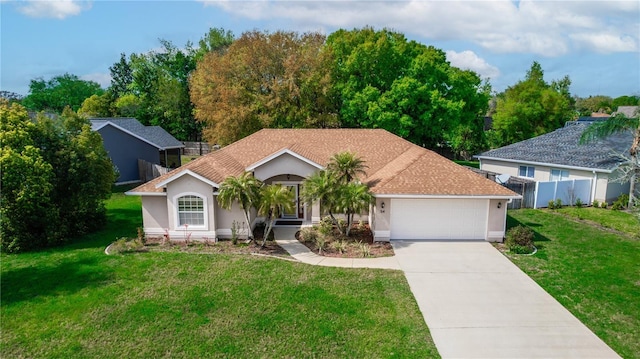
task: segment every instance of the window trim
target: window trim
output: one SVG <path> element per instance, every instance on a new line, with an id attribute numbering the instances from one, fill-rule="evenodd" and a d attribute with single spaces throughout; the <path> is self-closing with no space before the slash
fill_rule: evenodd
<path id="1" fill-rule="evenodd" d="M 521 165 L 519 165 L 518 171 L 518 175 L 519 177 L 530 178 L 535 178 L 535 166 Z M 523 175 L 521 174 L 523 167 L 525 170 L 525 175 Z"/>
<path id="2" fill-rule="evenodd" d="M 209 228 L 208 221 L 209 214 L 206 196 L 203 196 L 202 194 L 194 192 L 185 192 L 177 194 L 173 197 L 174 213 L 174 226 L 176 230 L 186 230 L 190 229 L 199 230 L 206 230 Z M 203 201 L 203 214 L 204 220 L 202 225 L 180 225 L 180 218 L 179 199 L 187 196 L 193 196 L 199 198 Z"/>

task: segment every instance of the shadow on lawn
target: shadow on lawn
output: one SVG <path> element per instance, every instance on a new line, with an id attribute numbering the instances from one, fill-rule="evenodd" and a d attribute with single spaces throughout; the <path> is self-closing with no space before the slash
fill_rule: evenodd
<path id="1" fill-rule="evenodd" d="M 97 232 L 91 233 L 73 240 L 62 249 L 73 249 L 104 248 L 121 237 L 134 238 L 137 236 L 137 229 L 142 223 L 141 214 L 139 209 L 129 209 L 116 208 L 108 210 L 108 214 L 107 223 L 105 227 Z"/>
<path id="2" fill-rule="evenodd" d="M 2 305 L 8 305 L 41 297 L 71 294 L 83 289 L 99 287 L 110 280 L 112 276 L 109 271 L 100 265 L 97 258 L 76 258 L 72 260 L 65 260 L 49 263 L 43 265 L 26 267 L 3 272 L 0 287 L 2 294 Z"/>

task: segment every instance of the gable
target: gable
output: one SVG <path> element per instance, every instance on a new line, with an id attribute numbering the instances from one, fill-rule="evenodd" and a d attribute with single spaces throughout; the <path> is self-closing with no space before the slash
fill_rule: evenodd
<path id="1" fill-rule="evenodd" d="M 302 177 L 307 177 L 315 172 L 324 168 L 324 167 L 294 152 L 285 149 L 274 154 L 248 167 L 246 171 L 252 171 L 255 177 L 263 181 L 269 178 L 284 174 L 290 174 Z"/>

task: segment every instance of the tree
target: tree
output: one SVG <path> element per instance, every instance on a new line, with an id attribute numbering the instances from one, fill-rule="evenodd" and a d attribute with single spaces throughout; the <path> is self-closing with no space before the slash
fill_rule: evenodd
<path id="1" fill-rule="evenodd" d="M 570 120 L 574 117 L 573 102 L 569 92 L 570 80 L 567 76 L 560 80 L 554 81 L 550 84 L 544 81 L 544 73 L 539 63 L 534 62 L 529 70 L 525 79 L 510 87 L 498 96 L 496 112 L 493 118 L 493 128 L 496 133 L 495 139 L 499 142 L 492 145 L 501 146 L 517 142 L 547 133 L 563 126 L 565 122 Z"/>
<path id="2" fill-rule="evenodd" d="M 611 114 L 613 107 L 612 98 L 607 96 L 598 95 L 596 96 L 590 96 L 586 98 L 582 98 L 578 97 L 575 98 L 575 108 L 580 116 L 590 116 L 594 113 L 602 113 Z"/>
<path id="3" fill-rule="evenodd" d="M 335 172 L 338 181 L 345 184 L 349 183 L 360 175 L 366 175 L 366 166 L 364 161 L 353 153 L 347 151 L 335 154 L 330 160 L 327 166 L 327 170 Z"/>
<path id="4" fill-rule="evenodd" d="M 290 191 L 287 187 L 277 184 L 270 184 L 272 185 L 263 186 L 260 195 L 260 204 L 258 209 L 258 213 L 266 216 L 266 224 L 262 244 L 263 248 L 275 222 L 280 216 L 283 210 L 286 211 L 291 211 L 294 207 L 294 193 Z"/>
<path id="5" fill-rule="evenodd" d="M 211 52 L 219 54 L 223 54 L 233 42 L 235 37 L 232 31 L 221 28 L 210 28 L 208 32 L 199 40 L 197 49 L 195 52 L 195 59 L 198 63 L 206 54 Z"/>
<path id="6" fill-rule="evenodd" d="M 100 95 L 93 95 L 83 101 L 82 105 L 78 111 L 78 114 L 88 117 L 109 117 L 112 115 L 111 106 L 110 95 L 107 93 Z"/>
<path id="7" fill-rule="evenodd" d="M 322 212 L 328 213 L 335 225 L 348 236 L 353 222 L 353 215 L 361 212 L 368 207 L 373 197 L 369 191 L 368 187 L 356 180 L 359 175 L 366 175 L 365 162 L 354 154 L 349 152 L 342 152 L 332 156 L 326 170 L 311 175 L 303 182 L 301 194 L 304 201 L 309 204 L 319 202 Z M 345 213 L 347 221 L 346 229 L 341 228 L 339 221 L 334 217 L 334 213 Z"/>
<path id="8" fill-rule="evenodd" d="M 640 105 L 640 96 L 636 95 L 632 95 L 634 96 L 621 96 L 614 99 L 613 98 L 612 104 L 612 108 L 616 109 L 616 111 L 619 106 L 635 106 Z"/>
<path id="9" fill-rule="evenodd" d="M 341 127 L 382 128 L 421 146 L 432 148 L 447 146 L 465 133 L 467 129 L 475 130 L 483 126 L 483 117 L 487 110 L 490 90 L 487 82 L 483 83 L 477 74 L 450 66 L 443 51 L 434 47 L 407 40 L 402 34 L 386 30 L 376 31 L 370 27 L 351 31 L 339 30 L 327 37 L 327 51 L 333 56 L 332 75 L 335 84 L 334 88 L 340 108 Z M 477 138 L 467 135 L 466 140 L 481 141 L 476 147 L 483 147 L 482 134 Z M 462 150 L 462 140 L 457 140 L 455 150 Z"/>
<path id="10" fill-rule="evenodd" d="M 25 97 L 22 103 L 27 109 L 34 111 L 50 111 L 60 114 L 68 105 L 73 111 L 77 111 L 81 106 L 84 100 L 94 95 L 102 95 L 104 91 L 97 82 L 80 80 L 76 75 L 66 73 L 55 77 L 46 82 L 43 78 L 31 80 L 29 88 L 29 95 Z"/>
<path id="11" fill-rule="evenodd" d="M 640 115 L 637 111 L 634 117 L 626 117 L 623 113 L 609 118 L 605 121 L 600 122 L 596 122 L 588 126 L 582 134 L 580 139 L 580 143 L 586 143 L 605 138 L 616 133 L 633 132 L 633 139 L 629 149 L 629 158 L 626 164 L 628 167 L 626 179 L 628 179 L 630 184 L 628 208 L 632 208 L 635 203 L 635 185 L 640 179 L 640 158 L 639 154 L 640 148 Z"/>
<path id="12" fill-rule="evenodd" d="M 231 44 L 225 53 L 210 52 L 198 64 L 190 80 L 191 99 L 195 107 L 195 116 L 204 126 L 204 136 L 209 142 L 221 144 L 231 143 L 263 128 L 331 127 L 337 125 L 337 116 L 331 96 L 331 82 L 327 53 L 323 52 L 324 36 L 318 33 L 308 33 L 301 35 L 291 32 L 281 32 L 269 33 L 253 31 L 245 33 Z"/>
<path id="13" fill-rule="evenodd" d="M 0 90 L 0 99 L 5 99 L 9 101 L 9 103 L 16 102 L 21 102 L 24 97 L 24 96 L 14 92 L 2 90 L 1 92 Z"/>
<path id="14" fill-rule="evenodd" d="M 125 53 L 121 53 L 120 60 L 109 67 L 111 78 L 111 84 L 109 91 L 113 100 L 117 99 L 131 92 L 130 87 L 133 81 L 133 71 L 130 63 L 127 59 Z"/>
<path id="15" fill-rule="evenodd" d="M 358 182 L 349 182 L 338 187 L 337 204 L 337 208 L 339 208 L 341 212 L 345 213 L 347 221 L 345 232 L 346 236 L 350 236 L 350 232 L 353 222 L 353 217 L 355 213 L 360 213 L 368 208 L 373 199 L 373 197 L 366 185 Z"/>
<path id="16" fill-rule="evenodd" d="M 249 231 L 248 238 L 253 241 L 253 236 L 250 229 L 251 227 L 250 213 L 251 209 L 257 207 L 260 202 L 260 190 L 263 184 L 249 172 L 245 172 L 237 177 L 229 177 L 224 180 L 219 189 L 218 202 L 222 208 L 230 210 L 234 203 L 238 203 L 243 211 L 245 216 L 245 220 Z"/>
<path id="17" fill-rule="evenodd" d="M 115 176 L 111 162 L 102 144 L 102 139 L 99 134 L 92 130 L 89 121 L 67 109 L 56 119 L 41 115 L 32 120 L 22 106 L 0 102 L 0 138 L 2 145 L 0 160 L 2 183 L 2 190 L 0 194 L 0 224 L 3 251 L 14 252 L 55 245 L 96 229 L 106 222 L 106 211 L 103 203 L 110 195 Z"/>

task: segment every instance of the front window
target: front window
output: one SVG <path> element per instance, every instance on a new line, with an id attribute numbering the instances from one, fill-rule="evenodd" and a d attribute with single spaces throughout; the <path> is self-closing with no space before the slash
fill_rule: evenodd
<path id="1" fill-rule="evenodd" d="M 558 181 L 565 180 L 569 179 L 569 174 L 568 170 L 551 169 L 551 174 L 550 181 Z"/>
<path id="2" fill-rule="evenodd" d="M 189 195 L 178 198 L 178 214 L 179 226 L 189 225 L 198 226 L 202 226 L 205 224 L 204 219 L 205 219 L 204 212 L 204 202 L 202 198 L 192 195 Z"/>
<path id="3" fill-rule="evenodd" d="M 535 168 L 532 166 L 520 166 L 519 169 L 519 176 L 522 177 L 526 177 L 533 178 L 535 173 Z"/>

